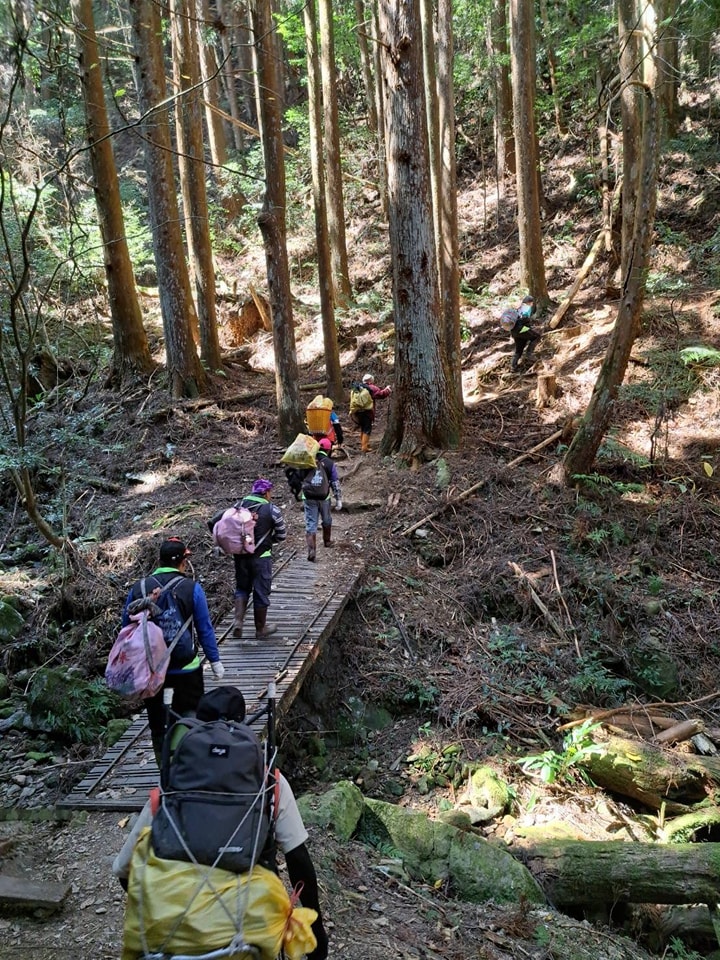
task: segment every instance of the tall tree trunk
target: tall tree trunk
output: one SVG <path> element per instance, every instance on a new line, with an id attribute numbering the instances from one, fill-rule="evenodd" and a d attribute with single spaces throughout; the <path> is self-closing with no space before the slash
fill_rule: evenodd
<path id="1" fill-rule="evenodd" d="M 356 32 L 363 76 L 367 109 L 367 123 L 368 129 L 377 136 L 378 124 L 375 90 L 376 86 L 373 76 L 370 53 L 367 40 L 369 32 L 370 18 L 366 17 L 364 0 L 354 0 L 356 20 Z"/>
<path id="2" fill-rule="evenodd" d="M 635 223 L 633 219 L 640 176 L 640 154 L 642 139 L 643 92 L 642 88 L 644 44 L 639 27 L 640 21 L 640 8 L 644 0 L 617 0 L 620 57 L 619 55 L 621 91 L 620 96 L 621 105 L 623 160 L 623 179 L 621 213 L 621 276 L 626 279 L 632 250 Z"/>
<path id="3" fill-rule="evenodd" d="M 129 0 L 133 36 L 136 76 L 142 121 L 141 127 L 144 138 L 148 199 L 165 343 L 170 390 L 174 397 L 196 396 L 207 379 L 198 358 L 191 332 L 197 322 L 183 246 L 172 159 L 173 154 L 166 99 L 165 68 L 161 44 L 162 28 L 159 7 L 151 0 Z"/>
<path id="4" fill-rule="evenodd" d="M 334 32 L 331 0 L 319 0 L 318 9 L 321 46 L 321 67 L 323 100 L 325 109 L 324 138 L 324 153 L 326 169 L 326 203 L 333 270 L 334 301 L 336 306 L 343 307 L 349 303 L 351 296 L 346 239 L 337 93 L 337 77 L 335 69 Z"/>
<path id="5" fill-rule="evenodd" d="M 547 0 L 540 0 L 540 10 L 543 26 L 545 45 L 550 83 L 554 109 L 556 128 L 559 135 L 567 134 L 567 127 L 562 112 L 562 105 L 560 101 L 557 84 L 557 60 L 555 54 L 555 32 L 550 20 Z"/>
<path id="6" fill-rule="evenodd" d="M 383 214 L 388 217 L 386 144 L 385 139 L 385 116 L 384 93 L 382 77 L 381 50 L 377 5 L 373 1 L 372 10 L 372 20 L 373 42 L 372 46 L 375 83 L 375 89 L 376 111 L 378 120 L 377 137 L 378 172 L 378 186 Z"/>
<path id="7" fill-rule="evenodd" d="M 233 55 L 232 34 L 231 25 L 235 16 L 232 5 L 220 0 L 216 0 L 219 24 L 221 24 L 220 35 L 223 57 L 221 75 L 231 117 L 235 121 L 231 124 L 235 150 L 240 153 L 244 147 L 244 140 L 241 123 L 241 110 L 237 93 L 238 85 L 242 91 L 249 88 L 251 98 L 253 88 L 250 80 L 251 74 L 250 70 L 244 73 L 241 68 L 241 84 L 236 83 Z M 249 47 L 249 41 L 245 46 L 240 48 L 247 51 Z"/>
<path id="8" fill-rule="evenodd" d="M 506 177 L 516 172 L 515 144 L 513 130 L 513 117 L 512 90 L 510 81 L 507 30 L 506 0 L 492 0 L 488 30 L 488 51 L 492 67 L 494 136 L 496 163 L 496 174 L 499 195 L 504 198 Z"/>
<path id="9" fill-rule="evenodd" d="M 512 84 L 513 88 L 513 119 L 515 143 L 517 152 L 517 181 L 521 284 L 535 300 L 540 311 L 549 303 L 545 273 L 540 216 L 540 187 L 535 114 L 535 91 L 536 77 L 535 54 L 534 9 L 533 0 L 510 0 Z"/>
<path id="10" fill-rule="evenodd" d="M 463 405 L 459 285 L 460 281 L 457 221 L 457 190 L 453 67 L 454 53 L 453 30 L 453 0 L 438 0 L 438 93 L 441 161 L 440 176 L 440 261 L 442 310 L 445 333 L 445 343 L 450 373 L 455 385 L 459 405 Z"/>
<path id="11" fill-rule="evenodd" d="M 440 235 L 441 223 L 440 200 L 440 142 L 438 88 L 438 82 L 436 66 L 437 48 L 435 32 L 434 0 L 420 0 L 425 100 L 432 205 L 433 227 L 441 294 L 443 278 L 441 267 L 441 244 Z"/>
<path id="12" fill-rule="evenodd" d="M 324 188 L 325 168 L 322 150 L 322 100 L 317 31 L 315 0 L 306 0 L 304 11 L 304 20 L 306 43 L 310 149 L 318 267 L 318 274 L 325 358 L 327 395 L 339 402 L 343 389 L 333 300 L 331 259 Z"/>
<path id="13" fill-rule="evenodd" d="M 194 282 L 196 309 L 199 323 L 201 356 L 209 370 L 218 370 L 222 366 L 217 327 L 215 292 L 215 274 L 210 236 L 206 187 L 201 103 L 200 96 L 200 71 L 193 0 L 171 0 L 171 31 L 174 80 L 177 93 L 176 105 L 176 133 L 179 150 L 178 157 L 191 276 Z"/>
<path id="14" fill-rule="evenodd" d="M 200 70 L 203 83 L 203 100 L 210 153 L 213 163 L 212 178 L 216 185 L 220 200 L 229 220 L 235 220 L 245 201 L 228 185 L 228 177 L 224 169 L 227 162 L 227 143 L 224 124 L 219 108 L 219 86 L 218 69 L 214 45 L 204 36 L 204 32 L 200 31 L 197 38 L 200 58 Z M 197 18 L 199 23 L 207 29 L 211 22 L 209 0 L 196 0 Z"/>
<path id="15" fill-rule="evenodd" d="M 634 231 L 628 257 L 628 269 L 624 276 L 623 293 L 613 333 L 591 399 L 580 426 L 566 454 L 563 465 L 566 477 L 571 483 L 573 476 L 586 474 L 590 471 L 600 444 L 610 422 L 618 390 L 624 378 L 632 347 L 639 331 L 645 288 L 645 279 L 654 226 L 656 199 L 657 161 L 657 106 L 655 92 L 654 57 L 650 56 L 645 65 L 647 83 L 643 86 L 644 98 L 641 127 L 642 135 L 638 159 L 640 170 L 635 206 L 631 213 Z M 645 4 L 642 21 L 645 32 L 654 36 L 655 28 L 652 3 Z"/>
<path id="16" fill-rule="evenodd" d="M 677 134 L 678 120 L 678 92 L 680 71 L 679 56 L 679 33 L 676 21 L 677 16 L 678 0 L 659 0 L 658 5 L 658 22 L 662 24 L 658 41 L 658 103 L 662 127 L 659 136 L 659 143 L 672 138 Z"/>
<path id="17" fill-rule="evenodd" d="M 388 169 L 389 230 L 393 277 L 393 293 L 395 320 L 395 392 L 381 449 L 382 454 L 398 451 L 409 460 L 426 457 L 428 448 L 456 447 L 460 439 L 462 412 L 445 354 L 432 226 L 428 147 L 426 132 L 419 0 L 397 4 L 390 0 L 380 0 L 379 16 L 386 112 L 385 116 Z"/>
<path id="18" fill-rule="evenodd" d="M 279 436 L 282 443 L 289 443 L 302 428 L 304 412 L 300 399 L 298 370 L 293 320 L 289 266 L 287 257 L 285 212 L 286 194 L 283 144 L 274 25 L 270 0 L 251 0 L 251 23 L 253 38 L 253 50 L 259 95 L 257 107 L 265 165 L 266 189 L 263 207 L 258 220 L 264 243 L 272 315 Z"/>
<path id="19" fill-rule="evenodd" d="M 148 372 L 153 366 L 145 331 L 126 239 L 117 172 L 111 142 L 91 0 L 72 0 L 71 8 L 79 46 L 82 85 L 93 178 L 93 186 L 103 247 L 114 343 L 113 376 L 121 380 L 126 373 Z"/>

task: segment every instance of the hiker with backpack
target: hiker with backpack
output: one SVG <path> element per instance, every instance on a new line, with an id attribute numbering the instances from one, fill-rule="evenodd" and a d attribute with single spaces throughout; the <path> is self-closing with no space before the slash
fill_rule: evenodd
<path id="1" fill-rule="evenodd" d="M 389 385 L 384 388 L 379 388 L 374 382 L 373 374 L 367 373 L 363 377 L 361 383 L 352 383 L 350 394 L 350 412 L 352 420 L 359 426 L 361 433 L 361 452 L 365 453 L 370 452 L 370 439 L 375 417 L 375 404 L 377 400 L 390 396 L 392 390 Z"/>
<path id="2" fill-rule="evenodd" d="M 306 534 L 307 556 L 308 561 L 316 561 L 317 530 L 319 521 L 322 527 L 323 543 L 326 548 L 332 547 L 331 532 L 332 527 L 331 490 L 335 498 L 335 510 L 342 510 L 342 493 L 335 463 L 330 456 L 332 446 L 329 438 L 324 438 L 319 441 L 319 448 L 316 458 L 316 466 L 304 471 L 301 489 L 301 497 L 303 501 Z"/>
<path id="3" fill-rule="evenodd" d="M 527 348 L 526 358 L 529 362 L 541 335 L 531 327 L 530 321 L 535 315 L 535 301 L 533 297 L 527 295 L 517 309 L 510 308 L 503 311 L 500 317 L 500 327 L 511 336 L 514 342 L 515 348 L 511 363 L 511 371 L 516 372 L 524 352 Z"/>
<path id="4" fill-rule="evenodd" d="M 159 553 L 159 566 L 149 575 L 135 582 L 130 589 L 122 612 L 122 627 L 128 626 L 132 616 L 144 609 L 149 609 L 153 620 L 161 629 L 170 654 L 164 682 L 158 692 L 144 700 L 154 751 L 158 764 L 166 726 L 167 714 L 163 698 L 164 688 L 173 688 L 173 711 L 180 716 L 193 714 L 204 692 L 204 678 L 198 648 L 198 641 L 216 679 L 222 680 L 225 670 L 221 660 L 205 594 L 200 584 L 186 574 L 187 560 L 191 552 L 179 538 L 173 537 L 162 542 Z"/>
<path id="5" fill-rule="evenodd" d="M 249 511 L 254 521 L 253 525 L 251 550 L 247 549 L 242 552 L 232 552 L 235 569 L 235 599 L 233 637 L 242 638 L 242 627 L 251 593 L 253 597 L 253 610 L 256 639 L 263 639 L 277 633 L 277 626 L 267 626 L 267 620 L 272 578 L 272 546 L 285 540 L 287 533 L 285 521 L 280 509 L 270 501 L 274 484 L 266 478 L 259 478 L 253 484 L 251 493 L 240 499 L 232 509 Z M 218 523 L 228 511 L 221 511 L 207 523 L 215 537 Z"/>
<path id="6" fill-rule="evenodd" d="M 173 863 L 177 864 L 174 887 L 182 890 L 181 875 L 189 862 L 245 875 L 258 864 L 276 873 L 275 848 L 283 852 L 291 885 L 298 891 L 301 904 L 318 915 L 310 926 L 317 942 L 309 960 L 326 960 L 329 943 L 320 911 L 317 875 L 307 847 L 308 834 L 289 783 L 263 751 L 254 731 L 245 723 L 246 705 L 240 689 L 226 684 L 207 692 L 197 706 L 197 720 L 179 721 L 164 744 L 160 791 L 146 803 L 111 868 L 129 895 L 128 910 L 144 916 L 126 917 L 126 937 L 139 937 L 141 923 L 158 938 L 164 925 L 174 934 L 181 930 L 184 918 L 170 915 L 156 902 L 162 895 L 150 874 L 152 865 L 142 845 L 149 843 L 156 858 L 162 859 L 162 877 L 173 876 Z M 189 875 L 188 894 L 198 888 L 199 869 Z M 186 903 L 185 898 L 175 893 L 173 904 Z M 201 943 L 196 946 L 206 951 L 211 944 Z M 228 902 L 224 910 L 232 910 L 235 904 Z M 207 929 L 207 939 L 216 931 Z"/>

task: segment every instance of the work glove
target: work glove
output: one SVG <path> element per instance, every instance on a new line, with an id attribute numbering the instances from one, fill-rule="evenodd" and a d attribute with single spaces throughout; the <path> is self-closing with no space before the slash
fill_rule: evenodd
<path id="1" fill-rule="evenodd" d="M 338 512 L 342 510 L 343 504 L 342 499 L 337 499 L 334 506 L 334 510 Z"/>
<path id="2" fill-rule="evenodd" d="M 211 669 L 215 678 L 220 681 L 224 678 L 225 673 L 225 669 L 223 664 L 219 659 L 218 661 L 211 663 Z"/>

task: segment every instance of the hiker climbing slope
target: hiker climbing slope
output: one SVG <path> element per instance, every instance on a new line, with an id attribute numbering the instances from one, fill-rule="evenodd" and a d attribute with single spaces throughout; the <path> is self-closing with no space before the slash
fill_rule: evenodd
<path id="1" fill-rule="evenodd" d="M 373 374 L 367 373 L 362 377 L 362 383 L 352 385 L 350 396 L 350 411 L 352 419 L 359 426 L 361 433 L 361 452 L 365 453 L 370 452 L 370 438 L 375 418 L 375 405 L 377 400 L 390 396 L 392 390 L 389 385 L 383 388 L 378 387 L 374 382 Z M 368 395 L 367 400 L 364 394 Z"/>
<path id="2" fill-rule="evenodd" d="M 318 523 L 321 523 L 324 547 L 331 547 L 332 514 L 331 509 L 331 490 L 335 497 L 335 510 L 342 510 L 342 496 L 339 479 L 334 461 L 330 458 L 331 444 L 330 439 L 324 438 L 319 441 L 319 450 L 316 457 L 316 467 L 305 470 L 301 487 L 301 495 L 303 500 L 307 550 L 307 560 L 315 561 Z"/>

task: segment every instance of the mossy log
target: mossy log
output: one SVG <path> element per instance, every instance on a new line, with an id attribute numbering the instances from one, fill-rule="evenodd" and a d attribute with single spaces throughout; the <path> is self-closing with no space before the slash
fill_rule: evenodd
<path id="1" fill-rule="evenodd" d="M 552 903 L 559 908 L 601 903 L 716 903 L 720 901 L 720 844 L 713 843 L 672 845 L 595 841 L 554 840 L 535 843 L 525 849 L 521 858 Z"/>
<path id="2" fill-rule="evenodd" d="M 720 763 L 717 759 L 680 753 L 644 742 L 634 741 L 611 735 L 607 740 L 597 744 L 599 751 L 585 758 L 581 764 L 595 784 L 610 792 L 634 799 L 655 810 L 664 805 L 667 814 L 687 813 L 691 807 L 707 797 L 707 789 L 720 779 Z"/>

